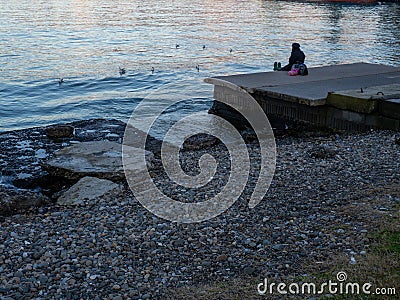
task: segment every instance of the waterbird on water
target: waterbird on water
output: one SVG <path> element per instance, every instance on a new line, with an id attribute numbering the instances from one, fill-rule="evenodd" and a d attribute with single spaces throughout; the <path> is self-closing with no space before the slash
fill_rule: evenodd
<path id="1" fill-rule="evenodd" d="M 126 73 L 126 72 L 125 68 L 123 68 L 119 67 L 119 74 L 122 75 Z"/>
<path id="2" fill-rule="evenodd" d="M 155 69 L 154 68 L 153 66 L 151 69 L 152 74 L 154 74 Z"/>
<path id="3" fill-rule="evenodd" d="M 177 49 L 181 46 L 179 44 L 176 44 L 176 49 Z"/>
<path id="4" fill-rule="evenodd" d="M 204 44 L 203 46 L 203 50 L 205 50 L 206 46 Z"/>
<path id="5" fill-rule="evenodd" d="M 59 78 L 58 80 L 58 84 L 61 85 L 64 81 L 64 79 L 63 78 Z"/>
<path id="6" fill-rule="evenodd" d="M 231 54 L 233 51 L 231 47 L 230 52 Z"/>
<path id="7" fill-rule="evenodd" d="M 199 73 L 199 71 L 200 67 L 198 66 L 200 65 L 196 65 L 196 68 Z"/>

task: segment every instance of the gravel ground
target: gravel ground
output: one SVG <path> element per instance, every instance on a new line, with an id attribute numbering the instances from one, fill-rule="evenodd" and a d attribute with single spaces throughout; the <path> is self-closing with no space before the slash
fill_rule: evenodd
<path id="1" fill-rule="evenodd" d="M 247 200 L 257 175 L 256 158 L 254 158 L 248 186 L 238 201 L 227 211 L 214 219 L 196 224 L 178 224 L 158 218 L 142 207 L 122 182 L 118 190 L 85 205 L 73 208 L 51 205 L 0 218 L 0 299 L 168 299 L 173 288 L 238 278 L 253 282 L 265 277 L 271 278 L 302 275 L 304 263 L 329 260 L 334 253 L 348 253 L 354 259 L 368 251 L 369 241 L 366 235 L 372 229 L 369 225 L 370 218 L 381 218 L 389 211 L 392 204 L 400 202 L 400 167 L 398 133 L 387 131 L 371 131 L 366 133 L 335 135 L 316 137 L 282 137 L 277 139 L 277 162 L 275 176 L 264 200 L 254 209 L 248 209 Z M 219 179 L 203 193 L 212 195 L 230 172 L 223 145 L 214 145 L 208 149 L 216 158 L 222 158 Z M 185 151 L 183 161 L 196 169 L 196 151 Z M 382 199 L 381 204 L 364 213 L 371 195 Z M 193 191 L 181 191 L 175 186 L 163 188 L 177 198 Z M 249 144 L 250 154 L 257 153 L 257 144 Z M 156 177 L 161 181 L 165 174 L 159 172 Z M 254 299 L 258 298 L 254 285 Z"/>

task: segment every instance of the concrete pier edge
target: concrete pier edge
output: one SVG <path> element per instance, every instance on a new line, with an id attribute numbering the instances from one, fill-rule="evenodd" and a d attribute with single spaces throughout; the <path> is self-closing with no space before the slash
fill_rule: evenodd
<path id="1" fill-rule="evenodd" d="M 342 130 L 360 130 L 372 128 L 387 129 L 400 131 L 400 67 L 363 63 L 347 64 L 309 68 L 309 76 L 288 76 L 287 72 L 268 72 L 222 76 L 207 78 L 203 81 L 214 85 L 214 104 L 211 111 L 216 114 L 232 119 L 238 117 L 230 109 L 218 101 L 224 99 L 237 102 L 241 105 L 247 105 L 235 96 L 242 88 L 254 97 L 267 115 L 272 115 L 325 127 Z"/>

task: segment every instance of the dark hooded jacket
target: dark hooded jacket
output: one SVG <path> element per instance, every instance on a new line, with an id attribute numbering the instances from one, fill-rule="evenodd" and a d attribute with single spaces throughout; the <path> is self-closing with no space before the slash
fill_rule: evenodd
<path id="1" fill-rule="evenodd" d="M 305 54 L 300 49 L 300 45 L 297 43 L 293 43 L 292 46 L 292 50 L 291 55 L 289 59 L 289 64 L 283 67 L 281 70 L 286 71 L 292 70 L 291 69 L 293 64 L 300 63 L 304 63 L 305 59 Z"/>

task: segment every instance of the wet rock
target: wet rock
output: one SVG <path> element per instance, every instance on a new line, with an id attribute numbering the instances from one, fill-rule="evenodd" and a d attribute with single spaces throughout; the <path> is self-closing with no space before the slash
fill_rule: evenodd
<path id="1" fill-rule="evenodd" d="M 74 127 L 70 125 L 64 125 L 61 124 L 57 125 L 53 125 L 46 127 L 46 134 L 49 138 L 54 139 L 56 139 L 69 138 L 74 136 Z"/>
<path id="2" fill-rule="evenodd" d="M 256 133 L 255 134 L 254 130 L 248 129 L 246 129 L 242 131 L 241 134 L 243 138 L 246 142 L 246 143 L 250 143 L 256 141 L 258 139 Z"/>
<path id="3" fill-rule="evenodd" d="M 50 199 L 38 193 L 30 191 L 24 190 L 19 190 L 7 187 L 0 185 L 0 215 L 7 215 L 12 213 L 18 211 L 32 207 L 35 207 L 50 203 Z"/>
<path id="4" fill-rule="evenodd" d="M 40 172 L 42 173 L 34 174 L 28 174 L 31 176 L 17 176 L 13 181 L 12 179 L 12 183 L 15 187 L 23 189 L 33 189 L 37 187 L 44 181 L 44 176 L 45 178 L 47 174 L 44 172 Z M 18 174 L 19 175 L 22 173 Z"/>
<path id="5" fill-rule="evenodd" d="M 186 150 L 197 150 L 207 148 L 215 145 L 219 143 L 219 139 L 213 136 L 206 134 L 196 134 L 186 139 L 183 145 L 183 149 Z"/>
<path id="6" fill-rule="evenodd" d="M 113 182 L 109 180 L 92 177 L 85 177 L 81 179 L 61 196 L 58 200 L 57 203 L 61 205 L 79 205 L 84 203 L 84 200 L 92 200 L 96 198 L 104 195 L 114 189 L 118 188 L 118 185 Z"/>

